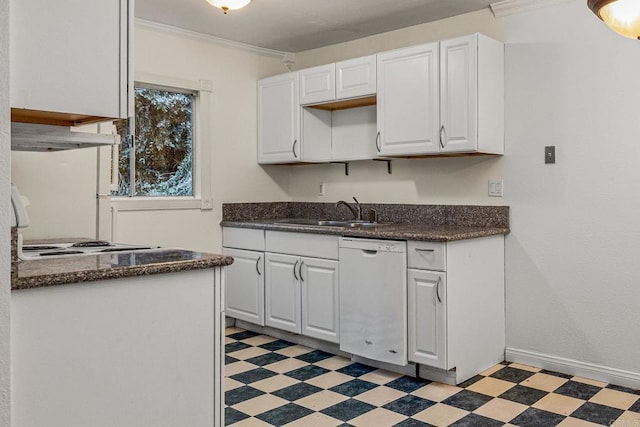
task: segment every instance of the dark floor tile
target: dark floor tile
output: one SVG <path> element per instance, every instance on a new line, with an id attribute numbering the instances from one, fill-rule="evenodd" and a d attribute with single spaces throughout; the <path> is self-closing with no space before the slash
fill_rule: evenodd
<path id="1" fill-rule="evenodd" d="M 297 379 L 301 381 L 305 381 L 307 380 L 329 372 L 329 370 L 313 365 L 309 365 L 286 373 L 284 375 Z"/>
<path id="2" fill-rule="evenodd" d="M 240 360 L 233 357 L 226 355 L 225 356 L 225 365 L 226 365 L 237 362 Z"/>
<path id="3" fill-rule="evenodd" d="M 284 388 L 280 390 L 270 393 L 281 398 L 291 401 L 295 401 L 311 395 L 321 391 L 324 389 L 305 383 L 299 383 Z"/>
<path id="4" fill-rule="evenodd" d="M 229 407 L 225 408 L 225 425 L 231 425 L 247 418 L 249 418 L 249 415 Z"/>
<path id="5" fill-rule="evenodd" d="M 597 404 L 590 402 L 586 402 L 570 415 L 571 417 L 578 418 L 587 421 L 603 425 L 611 425 L 624 411 L 619 409 Z"/>
<path id="6" fill-rule="evenodd" d="M 485 377 L 481 375 L 477 375 L 467 380 L 462 383 L 458 384 L 458 386 L 462 388 L 466 388 L 477 382 Z"/>
<path id="7" fill-rule="evenodd" d="M 503 393 L 499 397 L 503 399 L 508 400 L 530 406 L 548 394 L 547 392 L 540 390 L 520 385 L 516 385 L 516 386 Z"/>
<path id="8" fill-rule="evenodd" d="M 435 402 L 412 395 L 406 395 L 396 400 L 384 405 L 383 408 L 407 416 L 412 416 L 436 404 Z"/>
<path id="9" fill-rule="evenodd" d="M 469 411 L 473 411 L 485 404 L 492 399 L 492 397 L 482 394 L 467 390 L 463 390 L 448 398 L 441 402 L 441 403 L 452 406 Z"/>
<path id="10" fill-rule="evenodd" d="M 234 339 L 239 341 L 250 338 L 260 335 L 261 334 L 250 331 L 242 331 L 244 332 L 239 332 L 228 336 L 229 338 Z"/>
<path id="11" fill-rule="evenodd" d="M 281 339 L 260 345 L 259 347 L 269 351 L 275 351 L 295 345 L 295 344 Z"/>
<path id="12" fill-rule="evenodd" d="M 295 357 L 295 358 L 303 361 L 309 363 L 314 363 L 333 357 L 334 355 L 329 353 L 318 350 L 313 351 Z"/>
<path id="13" fill-rule="evenodd" d="M 450 424 L 450 427 L 500 427 L 504 425 L 504 423 L 500 421 L 471 413 L 452 424 Z"/>
<path id="14" fill-rule="evenodd" d="M 266 354 L 247 359 L 246 362 L 259 366 L 263 366 L 278 362 L 282 360 L 287 359 L 287 357 L 273 352 L 271 352 Z"/>
<path id="15" fill-rule="evenodd" d="M 636 389 L 629 388 L 627 387 L 610 384 L 609 384 L 605 387 L 614 390 L 628 393 L 633 394 L 640 395 L 640 390 Z"/>
<path id="16" fill-rule="evenodd" d="M 225 405 L 232 406 L 236 404 L 259 396 L 265 394 L 265 393 L 249 386 L 243 386 L 235 389 L 226 391 L 225 394 Z"/>
<path id="17" fill-rule="evenodd" d="M 570 380 L 564 384 L 554 391 L 555 393 L 584 400 L 588 400 L 600 391 L 602 390 L 602 388 L 588 384 L 578 382 Z"/>
<path id="18" fill-rule="evenodd" d="M 525 380 L 535 374 L 534 372 L 527 371 L 520 369 L 507 366 L 491 374 L 490 377 L 512 382 L 519 383 Z"/>
<path id="19" fill-rule="evenodd" d="M 556 372 L 555 371 L 541 370 L 540 373 L 544 373 L 545 374 L 563 378 L 568 379 L 570 379 L 574 376 L 562 373 Z"/>
<path id="20" fill-rule="evenodd" d="M 565 419 L 564 416 L 538 409 L 534 408 L 529 408 L 512 420 L 509 423 L 522 427 L 554 427 Z"/>
<path id="21" fill-rule="evenodd" d="M 432 425 L 423 422 L 412 418 L 407 418 L 409 419 L 404 420 L 401 422 L 394 425 L 393 427 L 432 427 Z"/>
<path id="22" fill-rule="evenodd" d="M 245 384 L 249 384 L 258 381 L 277 375 L 277 374 L 273 372 L 263 368 L 257 368 L 252 370 L 251 370 L 234 375 L 230 377 L 235 380 L 241 382 Z"/>
<path id="23" fill-rule="evenodd" d="M 354 426 L 348 423 L 343 423 L 338 426 L 339 427 L 354 427 Z"/>
<path id="24" fill-rule="evenodd" d="M 254 417 L 271 424 L 275 426 L 282 426 L 311 414 L 313 411 L 304 407 L 292 403 L 275 408 L 271 410 L 258 415 Z"/>
<path id="25" fill-rule="evenodd" d="M 384 385 L 386 386 L 406 393 L 410 393 L 432 382 L 427 380 L 407 376 L 403 376 L 392 381 Z"/>
<path id="26" fill-rule="evenodd" d="M 376 384 L 358 379 L 353 380 L 349 381 L 330 388 L 330 391 L 338 393 L 346 396 L 353 397 L 379 386 Z"/>
<path id="27" fill-rule="evenodd" d="M 230 353 L 248 348 L 251 346 L 247 344 L 242 342 L 237 341 L 237 342 L 230 343 L 225 345 L 225 353 Z"/>
<path id="28" fill-rule="evenodd" d="M 640 400 L 639 400 L 635 402 L 629 409 L 631 411 L 640 413 Z"/>
<path id="29" fill-rule="evenodd" d="M 376 408 L 375 406 L 353 399 L 344 401 L 320 411 L 321 412 L 327 415 L 342 421 L 348 421 L 359 416 Z"/>
<path id="30" fill-rule="evenodd" d="M 378 369 L 358 363 L 354 363 L 337 370 L 337 372 L 341 373 L 355 377 L 358 377 Z"/>

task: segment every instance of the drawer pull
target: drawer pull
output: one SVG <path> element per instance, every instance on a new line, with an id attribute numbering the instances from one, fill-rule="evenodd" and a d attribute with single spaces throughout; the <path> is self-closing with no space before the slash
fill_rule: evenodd
<path id="1" fill-rule="evenodd" d="M 419 252 L 435 252 L 435 249 L 428 249 L 416 248 L 415 250 Z"/>

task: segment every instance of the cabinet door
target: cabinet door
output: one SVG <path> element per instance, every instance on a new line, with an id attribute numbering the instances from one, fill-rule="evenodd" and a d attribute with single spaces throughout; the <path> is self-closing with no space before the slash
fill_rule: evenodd
<path id="1" fill-rule="evenodd" d="M 447 369 L 446 328 L 446 276 L 442 273 L 420 270 L 408 269 L 408 348 L 410 361 L 444 369 Z"/>
<path id="2" fill-rule="evenodd" d="M 127 75 L 128 51 L 127 44 L 128 0 L 107 1 L 55 0 L 11 0 L 10 6 L 11 48 L 10 56 L 11 88 L 11 107 L 16 108 L 112 118 L 127 117 Z"/>
<path id="3" fill-rule="evenodd" d="M 310 258 L 301 258 L 300 277 L 302 300 L 302 334 L 327 341 L 339 343 L 339 298 L 338 261 Z"/>
<path id="4" fill-rule="evenodd" d="M 478 92 L 477 79 L 477 34 L 443 41 L 440 42 L 440 91 L 442 152 L 472 152 L 477 150 L 477 96 Z"/>
<path id="5" fill-rule="evenodd" d="M 265 325 L 296 333 L 301 333 L 301 316 L 299 270 L 300 258 L 296 256 L 266 253 L 265 258 Z"/>
<path id="6" fill-rule="evenodd" d="M 298 82 L 297 73 L 287 73 L 258 81 L 258 164 L 299 162 L 301 158 L 301 148 L 299 130 L 299 123 L 300 109 L 298 101 Z"/>
<path id="7" fill-rule="evenodd" d="M 324 65 L 301 70 L 298 73 L 299 78 L 300 96 L 299 100 L 301 105 L 314 104 L 334 100 L 336 95 L 335 90 L 335 63 Z"/>
<path id="8" fill-rule="evenodd" d="M 359 97 L 376 94 L 376 55 L 370 55 L 370 56 L 343 61 L 335 63 L 336 85 L 336 99 L 341 99 Z"/>
<path id="9" fill-rule="evenodd" d="M 439 149 L 439 133 L 440 122 L 439 118 L 438 53 L 438 43 L 433 43 L 384 53 L 377 55 L 377 120 L 379 136 L 376 142 L 380 155 L 403 155 L 437 153 Z"/>
<path id="10" fill-rule="evenodd" d="M 234 257 L 234 262 L 226 268 L 225 293 L 226 297 L 225 304 L 226 314 L 231 317 L 264 326 L 264 253 L 237 249 L 223 248 L 223 254 Z"/>

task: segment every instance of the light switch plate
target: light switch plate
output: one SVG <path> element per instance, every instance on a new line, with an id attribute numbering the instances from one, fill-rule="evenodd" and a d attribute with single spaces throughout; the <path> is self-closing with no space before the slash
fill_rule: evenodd
<path id="1" fill-rule="evenodd" d="M 503 192 L 504 180 L 502 179 L 489 179 L 488 184 L 488 196 L 493 197 L 503 197 Z"/>
<path id="2" fill-rule="evenodd" d="M 545 164 L 555 164 L 555 146 L 545 146 Z"/>

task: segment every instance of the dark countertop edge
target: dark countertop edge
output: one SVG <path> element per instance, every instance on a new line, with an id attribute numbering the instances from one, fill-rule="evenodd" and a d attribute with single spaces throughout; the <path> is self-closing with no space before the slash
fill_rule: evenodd
<path id="1" fill-rule="evenodd" d="M 510 232 L 510 228 L 496 227 L 437 226 L 404 224 L 384 225 L 379 227 L 358 229 L 354 228 L 274 223 L 274 220 L 258 221 L 222 221 L 220 225 L 224 227 L 230 227 L 260 229 L 276 231 L 307 233 L 343 236 L 348 237 L 359 237 L 385 239 L 444 242 L 486 237 L 500 234 L 505 235 Z"/>
<path id="2" fill-rule="evenodd" d="M 177 261 L 128 267 L 118 267 L 110 269 L 98 270 L 88 270 L 65 273 L 56 273 L 30 276 L 28 277 L 16 278 L 12 281 L 11 288 L 12 291 L 19 290 L 40 288 L 68 284 L 83 283 L 130 277 L 144 276 L 185 271 L 206 269 L 226 266 L 233 263 L 233 258 L 226 256 L 216 256 L 218 257 L 198 260 Z"/>

